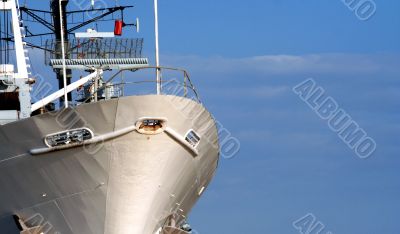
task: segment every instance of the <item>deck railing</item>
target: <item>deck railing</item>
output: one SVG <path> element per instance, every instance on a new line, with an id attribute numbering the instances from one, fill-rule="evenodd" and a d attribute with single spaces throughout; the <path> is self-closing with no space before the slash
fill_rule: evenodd
<path id="1" fill-rule="evenodd" d="M 157 94 L 157 82 L 155 78 L 151 79 L 140 79 L 123 76 L 119 81 L 118 76 L 133 70 L 124 69 L 118 71 L 116 74 L 112 75 L 109 79 L 104 81 L 103 85 L 96 87 L 93 84 L 86 88 L 91 89 L 91 91 L 85 90 L 85 88 L 80 91 L 81 93 L 78 92 L 78 98 L 82 103 L 97 101 L 103 99 L 117 98 L 124 96 L 130 96 L 132 92 L 143 94 Z M 180 96 L 191 99 L 199 103 L 201 103 L 199 95 L 190 78 L 189 74 L 186 70 L 177 68 L 165 67 L 146 66 L 135 68 L 135 71 L 144 70 L 150 70 L 148 71 L 159 69 L 161 72 L 161 95 L 169 95 Z M 180 73 L 180 76 L 167 76 L 165 71 L 170 71 Z M 133 89 L 129 87 L 136 87 Z M 147 89 L 143 88 L 147 87 Z"/>

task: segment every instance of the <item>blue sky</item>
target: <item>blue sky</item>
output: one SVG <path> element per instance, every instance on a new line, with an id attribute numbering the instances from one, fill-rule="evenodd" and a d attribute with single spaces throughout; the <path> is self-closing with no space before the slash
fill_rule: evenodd
<path id="1" fill-rule="evenodd" d="M 200 234 L 232 234 L 255 233 L 293 234 L 300 233 L 291 223 L 311 212 L 326 226 L 325 232 L 348 234 L 400 234 L 398 218 L 400 207 L 400 147 L 398 143 L 400 136 L 400 0 L 375 0 L 377 8 L 376 14 L 367 21 L 362 21 L 340 0 L 303 0 L 193 1 L 171 0 L 160 2 L 160 36 L 161 60 L 163 64 L 187 68 L 199 90 L 205 104 L 226 129 L 241 142 L 241 150 L 232 160 L 222 158 L 216 178 L 194 209 L 189 220 L 193 227 Z M 292 90 L 294 86 L 311 77 L 377 142 L 377 150 L 368 160 L 362 160 L 350 149 L 341 140 Z M 145 37 L 145 54 L 153 59 L 153 38 L 152 1 L 120 1 L 120 3 L 136 4 L 136 9 L 132 11 L 132 20 L 139 16 L 141 20 L 141 34 L 127 32 L 127 36 Z M 30 7 L 37 7 L 38 3 L 30 3 Z M 112 6 L 114 1 L 105 1 Z"/>

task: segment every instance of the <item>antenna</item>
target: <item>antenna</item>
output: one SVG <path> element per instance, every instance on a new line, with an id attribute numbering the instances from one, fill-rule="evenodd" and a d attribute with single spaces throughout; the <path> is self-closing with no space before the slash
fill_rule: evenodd
<path id="1" fill-rule="evenodd" d="M 155 22 L 155 39 L 156 65 L 156 73 L 157 91 L 157 95 L 160 95 L 161 93 L 161 83 L 160 70 L 159 65 L 160 67 L 159 54 L 159 43 L 158 24 L 158 0 L 154 0 L 154 4 Z"/>

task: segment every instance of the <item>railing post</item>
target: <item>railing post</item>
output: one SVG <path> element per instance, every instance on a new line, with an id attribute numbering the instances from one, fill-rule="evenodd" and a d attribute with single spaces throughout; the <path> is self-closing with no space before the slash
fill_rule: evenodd
<path id="1" fill-rule="evenodd" d="M 182 72 L 184 73 L 184 96 L 186 99 L 188 91 L 187 88 L 187 75 L 186 71 Z"/>

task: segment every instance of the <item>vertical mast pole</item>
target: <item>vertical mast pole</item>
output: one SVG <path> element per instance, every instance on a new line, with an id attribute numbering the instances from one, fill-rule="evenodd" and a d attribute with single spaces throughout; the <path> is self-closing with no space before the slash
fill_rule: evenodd
<path id="1" fill-rule="evenodd" d="M 64 43 L 63 45 L 68 44 L 69 40 L 67 30 L 67 7 L 69 0 L 61 0 L 63 1 L 55 0 L 50 0 L 51 9 L 54 25 L 54 33 L 56 41 L 55 48 L 55 59 L 62 59 L 62 54 L 65 54 L 65 57 L 68 58 L 68 48 L 65 47 L 66 53 L 62 53 L 62 44 L 61 42 L 64 37 Z M 56 74 L 58 82 L 59 89 L 64 88 L 64 82 L 63 69 L 55 69 Z M 67 85 L 71 84 L 71 79 L 72 73 L 70 69 L 66 69 L 67 77 L 66 75 Z M 67 100 L 63 96 L 60 100 L 60 108 L 64 107 L 63 101 Z M 69 92 L 67 96 L 68 97 L 68 101 L 72 100 L 72 96 Z M 60 4 L 62 9 L 60 13 L 60 11 Z"/>
<path id="2" fill-rule="evenodd" d="M 62 57 L 63 71 L 63 75 L 64 93 L 64 104 L 65 108 L 68 108 L 69 104 L 67 88 L 67 74 L 66 67 L 65 48 L 65 43 L 64 36 L 62 36 L 61 39 Z M 62 6 L 62 0 L 59 0 L 59 7 L 60 19 L 61 35 L 64 35 L 63 15 Z"/>
<path id="3" fill-rule="evenodd" d="M 158 0 L 154 0 L 154 5 L 155 23 L 155 43 L 156 61 L 156 74 L 157 90 L 157 94 L 160 95 L 161 93 L 161 81 L 160 70 L 159 65 L 160 67 L 159 54 L 159 41 L 158 22 Z"/>

